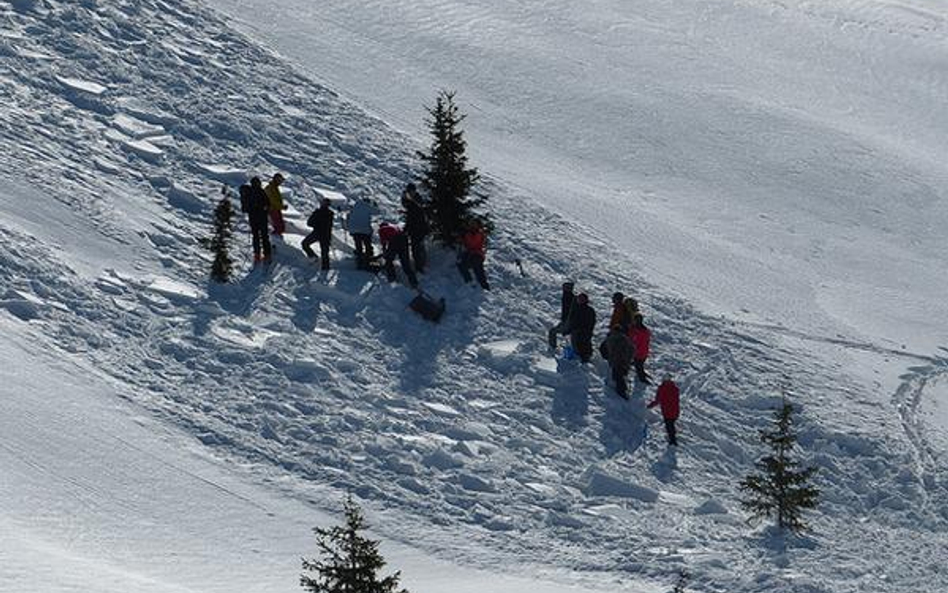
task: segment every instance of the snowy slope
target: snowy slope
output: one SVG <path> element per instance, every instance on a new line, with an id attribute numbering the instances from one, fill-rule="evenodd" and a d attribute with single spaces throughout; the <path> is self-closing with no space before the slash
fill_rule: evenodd
<path id="1" fill-rule="evenodd" d="M 835 335 L 931 353 L 948 342 L 945 262 L 948 202 L 945 198 L 948 119 L 944 116 L 947 6 L 939 0 L 683 0 L 621 0 L 520 2 L 512 0 L 436 0 L 406 1 L 208 0 L 235 18 L 238 25 L 295 60 L 301 67 L 413 134 L 437 88 L 457 89 L 469 115 L 467 126 L 476 161 L 570 218 L 587 224 L 624 251 L 642 272 L 713 313 L 828 335 Z"/>
<path id="2" fill-rule="evenodd" d="M 206 460 L 173 463 L 286 508 L 274 523 L 247 516 L 260 530 L 261 558 L 245 554 L 247 586 L 275 591 L 283 576 L 260 576 L 295 564 L 294 540 L 270 542 L 265 534 L 291 529 L 303 501 L 333 513 L 343 492 L 353 492 L 366 506 L 382 538 L 411 544 L 418 571 L 425 555 L 506 574 L 539 575 L 596 589 L 661 590 L 683 568 L 693 575 L 691 588 L 706 591 L 917 591 L 946 585 L 939 563 L 945 539 L 945 460 L 927 426 L 944 416 L 929 411 L 921 394 L 942 380 L 944 357 L 820 332 L 740 323 L 709 315 L 641 278 L 633 261 L 591 231 L 548 211 L 528 192 L 495 177 L 487 183 L 501 228 L 491 247 L 492 293 L 460 287 L 449 254 L 438 254 L 424 287 L 449 301 L 445 322 L 435 327 L 405 312 L 410 291 L 354 272 L 342 241 L 338 246 L 339 269 L 320 274 L 298 252 L 302 218 L 315 203 L 314 186 L 343 193 L 372 192 L 393 215 L 393 199 L 412 171 L 412 142 L 253 44 L 192 1 L 1 4 L 0 91 L 11 108 L 0 111 L 0 138 L 18 150 L 0 153 L 0 235 L 0 312 L 5 353 L 33 374 L 54 378 L 86 368 L 91 376 L 76 392 L 102 404 L 125 398 L 99 427 L 149 442 L 142 455 L 171 455 L 160 441 L 167 430 Z M 603 315 L 610 292 L 620 287 L 640 298 L 655 333 L 655 369 L 676 371 L 686 396 L 679 456 L 666 453 L 641 389 L 628 404 L 611 394 L 601 365 L 587 370 L 546 356 L 543 337 L 557 310 L 556 295 L 563 277 L 575 277 Z M 814 518 L 815 536 L 784 548 L 770 533 L 744 525 L 735 486 L 759 452 L 754 434 L 784 390 L 802 407 L 801 438 L 805 453 L 820 467 L 825 502 Z M 206 284 L 207 259 L 196 247 L 220 183 L 278 169 L 288 173 L 291 230 L 269 274 L 251 271 L 245 259 L 237 283 L 223 288 Z M 44 567 L 40 552 L 20 553 L 24 541 L 49 541 L 53 532 L 33 525 L 34 508 L 22 502 L 47 485 L 39 471 L 24 472 L 21 462 L 49 455 L 21 429 L 14 440 L 24 453 L 5 456 L 0 471 L 29 478 L 5 483 L 4 523 L 28 526 L 26 536 L 2 540 L 1 556 Z M 178 574 L 168 559 L 144 567 L 105 535 L 92 545 L 61 545 L 64 552 L 168 585 L 209 591 L 217 555 Z M 69 407 L 30 407 L 22 393 L 42 388 L 21 378 L 5 395 L 11 428 Z M 166 558 L 178 537 L 184 547 L 215 546 L 168 514 L 156 549 Z M 117 484 L 93 502 L 113 507 L 147 486 L 147 474 L 107 476 L 103 483 Z M 49 516 L 77 515 L 78 534 L 121 533 L 104 512 L 92 509 Z M 50 505 L 71 503 L 66 489 L 51 480 Z M 121 418 L 139 409 L 149 412 L 141 432 Z M 64 363 L 34 363 L 24 343 Z M 97 585 L 88 578 L 62 579 L 59 588 Z M 479 575 L 462 581 L 495 590 L 502 586 Z M 220 520 L 203 507 L 194 512 L 204 526 Z M 418 591 L 455 585 L 419 582 Z M 230 517 L 226 523 L 239 533 L 248 527 Z M 522 259 L 528 276 L 521 278 L 514 260 Z M 93 469 L 82 480 L 99 480 Z"/>

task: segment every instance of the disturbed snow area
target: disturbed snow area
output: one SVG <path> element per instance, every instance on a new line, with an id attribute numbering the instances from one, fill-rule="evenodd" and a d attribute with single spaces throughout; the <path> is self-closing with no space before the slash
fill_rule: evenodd
<path id="1" fill-rule="evenodd" d="M 490 254 L 491 293 L 459 285 L 451 254 L 437 253 L 422 286 L 448 302 L 448 314 L 438 327 L 407 313 L 410 290 L 354 271 L 342 232 L 335 243 L 336 269 L 320 273 L 298 250 L 305 218 L 319 196 L 371 192 L 394 217 L 397 192 L 417 168 L 411 156 L 417 144 L 301 74 L 190 0 L 107 3 L 42 2 L 0 6 L 0 95 L 10 108 L 0 112 L 0 139 L 18 150 L 1 153 L 0 232 L 0 308 L 5 352 L 25 360 L 24 342 L 96 377 L 73 395 L 127 400 L 111 418 L 131 440 L 139 433 L 116 418 L 135 410 L 171 424 L 170 437 L 216 459 L 216 469 L 195 465 L 200 476 L 239 466 L 229 479 L 287 510 L 267 533 L 289 527 L 301 500 L 333 513 L 344 491 L 359 497 L 385 540 L 409 543 L 420 553 L 501 573 L 537 575 L 593 588 L 658 590 L 684 568 L 698 591 L 916 591 L 947 584 L 940 566 L 946 523 L 945 463 L 932 436 L 925 394 L 942 380 L 945 358 L 859 340 L 711 317 L 636 272 L 635 263 L 599 234 L 552 213 L 525 191 L 492 176 L 485 182 L 499 226 Z M 53 463 L 29 430 L 10 431 L 13 440 L 0 451 L 0 471 L 25 478 L 6 484 L 0 519 L 28 530 L 32 550 L 51 546 L 63 515 L 31 523 L 30 482 L 55 484 L 49 505 L 76 509 L 78 531 L 56 544 L 77 560 L 53 589 L 84 585 L 110 591 L 94 577 L 103 565 L 149 577 L 156 591 L 222 590 L 230 585 L 208 577 L 228 551 L 179 572 L 166 548 L 146 565 L 120 552 L 123 529 L 149 515 L 134 504 L 124 507 L 128 522 L 114 520 L 107 509 L 128 504 L 117 483 L 144 479 L 139 473 L 117 478 L 106 451 L 77 472 L 86 484 L 77 491 L 46 478 Z M 602 363 L 583 368 L 545 353 L 545 332 L 558 311 L 558 286 L 567 277 L 576 279 L 604 318 L 611 291 L 623 288 L 642 302 L 654 333 L 654 369 L 675 371 L 685 397 L 681 451 L 666 451 L 656 418 L 643 408 L 652 391 L 638 387 L 628 403 L 611 392 Z M 809 538 L 786 541 L 744 523 L 735 486 L 760 452 L 753 429 L 764 425 L 783 391 L 799 405 L 802 452 L 819 467 L 824 500 Z M 198 247 L 220 184 L 278 170 L 289 174 L 289 230 L 268 272 L 241 261 L 238 281 L 226 288 L 207 284 L 208 257 Z M 20 380 L 5 401 L 10 426 L 69 414 L 66 406 L 31 407 L 28 400 L 62 384 L 51 371 L 48 386 Z M 276 551 L 303 555 L 290 544 L 259 540 L 261 555 L 240 547 L 247 587 L 273 591 Z M 239 506 L 225 519 L 199 508 L 180 522 L 243 528 Z M 41 561 L 19 553 L 24 537 L 0 539 L 0 557 Z M 219 551 L 226 543 L 188 531 L 196 546 Z M 148 555 L 150 542 L 135 540 L 135 554 Z M 87 545 L 89 532 L 113 534 Z M 68 460 L 71 447 L 50 438 Z M 870 372 L 886 359 L 886 377 Z"/>

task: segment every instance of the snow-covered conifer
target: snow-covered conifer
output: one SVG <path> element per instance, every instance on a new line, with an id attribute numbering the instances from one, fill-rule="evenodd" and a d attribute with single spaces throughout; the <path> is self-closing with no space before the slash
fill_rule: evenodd
<path id="1" fill-rule="evenodd" d="M 467 168 L 466 143 L 459 125 L 465 119 L 454 102 L 454 92 L 440 91 L 434 106 L 428 109 L 430 116 L 428 123 L 432 141 L 428 152 L 419 151 L 417 155 L 426 165 L 421 182 L 430 197 L 426 205 L 434 236 L 445 246 L 454 246 L 462 232 L 471 220 L 478 220 L 486 230 L 493 228 L 488 214 L 474 211 L 486 203 L 486 197 L 482 195 L 471 196 L 471 190 L 480 178 L 476 168 Z"/>
<path id="2" fill-rule="evenodd" d="M 211 278 L 215 281 L 224 283 L 230 280 L 233 269 L 233 261 L 230 255 L 230 244 L 233 236 L 234 218 L 234 209 L 229 195 L 225 188 L 224 194 L 214 211 L 214 227 L 212 236 L 203 241 L 204 245 L 214 254 L 214 258 L 211 271 Z"/>
<path id="3" fill-rule="evenodd" d="M 785 400 L 775 411 L 772 430 L 760 430 L 760 440 L 771 448 L 771 454 L 760 459 L 756 464 L 760 472 L 747 477 L 740 483 L 740 489 L 749 496 L 740 503 L 754 518 L 774 517 L 779 527 L 796 533 L 807 530 L 808 526 L 802 519 L 802 510 L 816 508 L 820 491 L 809 483 L 817 469 L 813 467 L 797 470 L 799 463 L 790 457 L 797 439 L 792 427 L 793 406 Z"/>
<path id="4" fill-rule="evenodd" d="M 379 542 L 365 538 L 360 533 L 365 527 L 365 520 L 358 505 L 349 497 L 344 504 L 345 525 L 328 528 L 314 528 L 321 559 L 311 560 L 303 559 L 302 564 L 305 571 L 315 573 L 315 576 L 301 575 L 301 584 L 306 590 L 316 593 L 409 593 L 404 589 L 399 589 L 399 572 L 380 579 L 378 573 L 384 567 L 385 562 L 378 550 Z"/>

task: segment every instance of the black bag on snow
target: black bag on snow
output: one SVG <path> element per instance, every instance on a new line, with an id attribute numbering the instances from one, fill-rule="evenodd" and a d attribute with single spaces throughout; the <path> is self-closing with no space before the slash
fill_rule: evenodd
<path id="1" fill-rule="evenodd" d="M 443 297 L 436 301 L 431 296 L 421 290 L 416 297 L 409 303 L 409 307 L 424 318 L 435 323 L 439 322 L 445 311 L 446 307 L 446 303 Z"/>

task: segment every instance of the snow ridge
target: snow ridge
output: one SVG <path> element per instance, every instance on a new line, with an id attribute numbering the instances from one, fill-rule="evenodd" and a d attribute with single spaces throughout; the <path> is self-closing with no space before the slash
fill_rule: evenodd
<path id="1" fill-rule="evenodd" d="M 596 231 L 567 222 L 496 179 L 486 183 L 500 228 L 490 253 L 491 293 L 459 286 L 450 254 L 436 253 L 423 287 L 448 300 L 448 314 L 437 327 L 405 313 L 410 291 L 352 270 L 344 237 L 337 237 L 335 271 L 317 272 L 298 249 L 305 213 L 315 205 L 314 185 L 346 194 L 369 191 L 394 215 L 394 197 L 413 172 L 412 143 L 229 29 L 218 17 L 190 0 L 72 3 L 51 1 L 0 7 L 5 60 L 0 65 L 0 97 L 14 108 L 0 111 L 0 140 L 19 149 L 0 154 L 4 184 L 0 240 L 0 307 L 51 349 L 88 361 L 114 378 L 130 399 L 184 429 L 222 458 L 252 468 L 276 487 L 335 511 L 340 492 L 352 492 L 379 517 L 380 532 L 480 566 L 505 566 L 513 559 L 577 570 L 577 579 L 666 578 L 683 567 L 693 575 L 692 588 L 705 591 L 917 591 L 946 581 L 937 563 L 948 516 L 943 462 L 928 453 L 913 413 L 928 376 L 942 372 L 946 360 L 934 359 L 894 395 L 893 407 L 879 406 L 863 384 L 817 362 L 775 332 L 706 316 L 635 274 L 621 253 L 596 238 Z M 603 316 L 611 291 L 620 288 L 640 299 L 655 334 L 655 371 L 674 370 L 683 393 L 682 448 L 676 455 L 661 444 L 659 424 L 643 407 L 652 393 L 639 386 L 625 403 L 605 383 L 603 365 L 584 368 L 548 357 L 543 338 L 557 311 L 556 295 L 562 278 L 575 278 Z M 735 485 L 759 453 L 755 436 L 783 392 L 801 406 L 801 446 L 819 467 L 824 499 L 812 539 L 782 547 L 767 533 L 743 524 Z M 244 265 L 238 282 L 225 288 L 207 285 L 207 258 L 198 248 L 219 183 L 278 169 L 289 174 L 290 229 L 269 273 Z M 36 204 L 36 214 L 17 211 L 22 200 Z M 51 218 L 69 223 L 53 229 L 42 223 Z"/>

